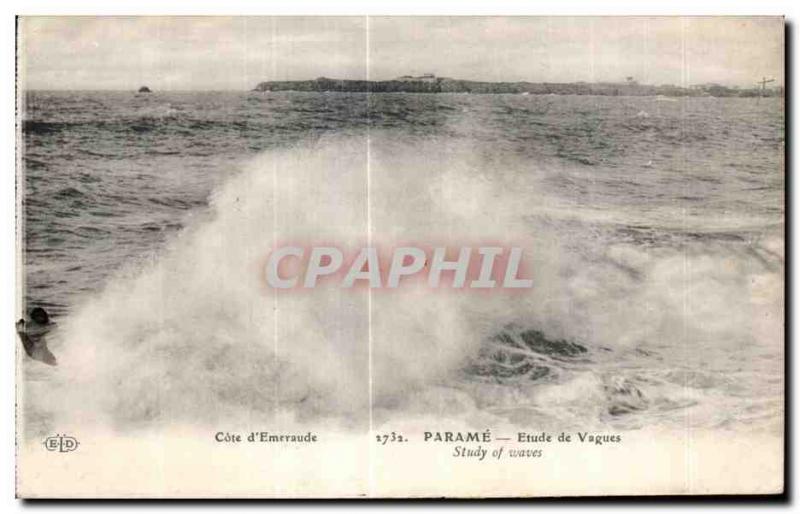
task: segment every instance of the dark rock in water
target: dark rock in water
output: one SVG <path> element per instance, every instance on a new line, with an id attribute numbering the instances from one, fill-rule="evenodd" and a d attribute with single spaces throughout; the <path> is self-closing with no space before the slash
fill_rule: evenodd
<path id="1" fill-rule="evenodd" d="M 463 370 L 469 375 L 486 379 L 500 380 L 522 378 L 532 380 L 554 377 L 554 370 L 551 364 L 553 360 L 562 361 L 573 361 L 589 352 L 585 347 L 577 343 L 564 340 L 552 340 L 545 337 L 543 333 L 536 330 L 529 330 L 517 333 L 502 332 L 495 336 L 480 349 L 478 355 Z"/>
<path id="2" fill-rule="evenodd" d="M 150 93 L 152 92 L 147 86 L 143 86 L 139 88 L 138 92 L 141 93 Z"/>
<path id="3" fill-rule="evenodd" d="M 529 349 L 534 352 L 549 356 L 553 358 L 571 358 L 587 353 L 587 348 L 577 343 L 561 339 L 550 340 L 545 337 L 543 333 L 536 330 L 528 330 L 521 333 L 520 336 Z"/>
<path id="4" fill-rule="evenodd" d="M 47 346 L 45 335 L 49 330 L 51 325 L 49 315 L 44 309 L 37 307 L 32 310 L 30 314 L 31 323 L 26 324 L 25 320 L 21 319 L 16 323 L 16 329 L 21 341 L 26 354 L 31 358 L 52 366 L 57 365 L 56 357 L 50 351 Z"/>
<path id="5" fill-rule="evenodd" d="M 45 325 L 49 323 L 49 315 L 44 309 L 40 307 L 36 307 L 31 311 L 30 316 L 32 320 L 36 323 L 41 325 Z"/>

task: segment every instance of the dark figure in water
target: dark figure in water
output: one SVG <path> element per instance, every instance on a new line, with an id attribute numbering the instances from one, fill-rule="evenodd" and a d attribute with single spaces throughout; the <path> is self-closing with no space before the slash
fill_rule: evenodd
<path id="1" fill-rule="evenodd" d="M 16 324 L 16 328 L 26 354 L 31 358 L 53 366 L 57 364 L 55 356 L 49 351 L 44 335 L 50 329 L 51 325 L 48 313 L 44 309 L 37 307 L 30 312 L 30 323 L 26 323 L 24 319 L 20 319 Z"/>

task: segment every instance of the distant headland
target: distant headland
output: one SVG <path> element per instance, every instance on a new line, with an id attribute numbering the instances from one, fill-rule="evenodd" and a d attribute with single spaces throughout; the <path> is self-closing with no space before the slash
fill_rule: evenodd
<path id="1" fill-rule="evenodd" d="M 747 88 L 729 87 L 713 83 L 693 85 L 689 87 L 683 87 L 672 85 L 652 85 L 640 84 L 630 76 L 625 81 L 617 83 L 609 82 L 592 83 L 582 82 L 567 83 L 529 82 L 490 82 L 463 80 L 441 77 L 429 74 L 418 76 L 402 76 L 395 79 L 378 81 L 334 79 L 322 77 L 313 80 L 267 81 L 259 83 L 252 91 L 267 92 L 289 91 L 306 92 L 335 92 L 340 93 L 353 92 L 388 93 L 394 92 L 415 93 L 449 93 L 545 95 L 549 94 L 564 95 L 643 96 L 673 96 L 753 97 L 768 96 L 783 96 L 784 92 L 782 87 L 771 88 L 759 87 Z"/>

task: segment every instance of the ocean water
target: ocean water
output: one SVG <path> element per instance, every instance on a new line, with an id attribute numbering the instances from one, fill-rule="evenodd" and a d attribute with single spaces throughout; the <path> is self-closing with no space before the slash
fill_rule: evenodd
<path id="1" fill-rule="evenodd" d="M 534 429 L 588 429 L 701 428 L 781 433 L 784 413 L 784 105 L 782 99 L 406 94 L 28 92 L 20 105 L 22 172 L 18 184 L 24 207 L 19 217 L 24 269 L 21 291 L 24 307 L 45 306 L 57 323 L 47 339 L 60 364 L 56 369 L 25 358 L 22 369 L 25 428 L 31 435 L 91 422 L 123 432 L 179 424 L 218 426 L 220 422 L 332 424 L 357 432 L 411 418 L 447 420 L 482 428 L 501 422 Z M 357 249 L 370 243 L 388 248 L 409 243 L 457 246 L 501 241 L 523 246 L 534 286 L 526 291 L 459 292 L 410 286 L 393 291 L 345 291 L 332 284 L 305 293 L 277 293 L 263 285 L 263 263 L 271 248 L 287 240 Z"/>

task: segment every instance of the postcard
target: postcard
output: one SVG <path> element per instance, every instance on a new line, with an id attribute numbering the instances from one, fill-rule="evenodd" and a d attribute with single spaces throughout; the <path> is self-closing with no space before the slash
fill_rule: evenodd
<path id="1" fill-rule="evenodd" d="M 253 16 L 24 16 L 17 18 L 17 483 L 20 498 L 471 498 L 779 494 L 784 491 L 785 361 L 785 23 L 783 17 Z"/>

